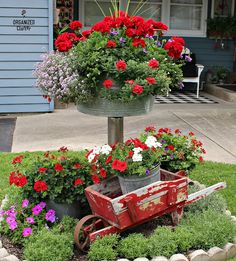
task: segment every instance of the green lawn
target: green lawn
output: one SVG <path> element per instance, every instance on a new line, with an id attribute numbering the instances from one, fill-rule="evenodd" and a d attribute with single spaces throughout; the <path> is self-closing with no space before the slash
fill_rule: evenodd
<path id="1" fill-rule="evenodd" d="M 227 164 L 208 162 L 206 162 L 203 164 L 198 165 L 196 169 L 190 173 L 190 178 L 194 180 L 196 180 L 208 186 L 222 181 L 225 181 L 227 185 L 227 188 L 216 193 L 221 193 L 226 200 L 229 209 L 233 215 L 236 215 L 236 164 Z"/>
<path id="2" fill-rule="evenodd" d="M 227 188 L 218 192 L 222 194 L 227 201 L 228 207 L 232 214 L 236 215 L 236 192 L 235 194 L 236 188 L 236 164 L 227 164 L 208 162 L 204 162 L 206 163 L 198 165 L 196 169 L 190 173 L 190 179 L 197 180 L 202 183 L 208 186 L 221 181 L 225 181 L 227 184 Z M 3 199 L 9 186 L 8 179 L 9 174 L 12 170 L 11 162 L 14 157 L 20 154 L 12 153 L 0 153 L 0 200 Z M 24 157 L 28 159 L 24 160 L 26 164 L 30 164 L 31 158 L 37 156 L 40 152 L 28 153 L 23 153 Z M 70 152 L 70 154 L 77 153 L 75 152 Z"/>

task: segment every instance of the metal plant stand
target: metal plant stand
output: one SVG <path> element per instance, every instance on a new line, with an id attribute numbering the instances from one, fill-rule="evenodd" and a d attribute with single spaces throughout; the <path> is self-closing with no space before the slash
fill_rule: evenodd
<path id="1" fill-rule="evenodd" d="M 123 142 L 124 138 L 124 118 L 122 117 L 108 117 L 108 144 L 114 144 L 118 142 Z"/>

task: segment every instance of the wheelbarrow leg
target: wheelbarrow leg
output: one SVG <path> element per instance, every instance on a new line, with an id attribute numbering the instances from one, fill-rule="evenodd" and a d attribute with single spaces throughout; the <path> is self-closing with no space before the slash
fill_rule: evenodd
<path id="1" fill-rule="evenodd" d="M 178 225 L 182 218 L 183 214 L 183 208 L 181 207 L 179 208 L 178 208 L 171 213 L 172 223 L 174 226 Z"/>

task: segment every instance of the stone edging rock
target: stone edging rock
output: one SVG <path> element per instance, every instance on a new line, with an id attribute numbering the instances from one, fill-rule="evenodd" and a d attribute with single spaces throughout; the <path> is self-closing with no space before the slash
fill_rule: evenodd
<path id="1" fill-rule="evenodd" d="M 224 247 L 223 249 L 222 249 L 218 247 L 214 247 L 210 248 L 207 252 L 201 249 L 193 251 L 192 253 L 187 256 L 186 256 L 182 254 L 176 254 L 172 255 L 169 259 L 163 256 L 159 256 L 155 257 L 150 260 L 148 258 L 142 257 L 137 258 L 132 261 L 225 261 L 230 259 L 236 256 L 236 244 L 231 243 L 227 243 Z M 5 248 L 3 248 L 2 242 L 0 237 L 0 261 L 21 261 L 14 255 L 10 255 Z M 231 217 L 232 221 L 236 222 L 236 217 L 231 215 L 231 211 L 227 210 L 226 209 L 225 214 Z M 2 201 L 0 208 L 4 207 L 8 200 L 6 196 Z M 132 260 L 124 259 L 126 258 L 122 258 L 117 260 L 118 261 L 130 261 Z M 199 183 L 202 187 L 205 186 L 203 185 Z M 194 182 L 197 183 L 199 182 Z M 1 223 L 1 218 L 0 221 Z"/>

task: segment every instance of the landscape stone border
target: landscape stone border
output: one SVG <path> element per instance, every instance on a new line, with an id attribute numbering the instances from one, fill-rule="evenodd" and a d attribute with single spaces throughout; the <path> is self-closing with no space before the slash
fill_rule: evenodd
<path id="1" fill-rule="evenodd" d="M 201 249 L 197 250 L 194 251 L 187 256 L 184 255 L 180 253 L 172 255 L 169 259 L 163 256 L 158 256 L 151 259 L 146 258 L 144 257 L 140 257 L 133 260 L 134 261 L 225 261 L 231 259 L 236 256 L 236 244 L 231 243 L 227 243 L 224 247 L 223 249 L 222 249 L 218 247 L 214 247 L 210 248 L 207 252 Z M 9 254 L 7 250 L 3 247 L 2 242 L 0 236 L 0 261 L 21 261 L 14 255 Z M 226 209 L 225 214 L 231 217 L 232 221 L 236 222 L 236 217 L 231 215 L 231 211 L 227 210 Z M 4 207 L 8 200 L 7 195 L 6 195 L 4 199 L 2 201 L 0 208 Z M 206 186 L 196 181 L 192 182 L 202 188 Z M 119 258 L 121 259 L 117 259 L 117 261 L 131 261 L 131 260 L 124 258 Z M 0 217 L 0 221 L 1 223 L 1 219 Z M 22 260 L 25 261 L 27 260 Z"/>

